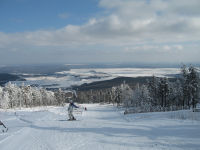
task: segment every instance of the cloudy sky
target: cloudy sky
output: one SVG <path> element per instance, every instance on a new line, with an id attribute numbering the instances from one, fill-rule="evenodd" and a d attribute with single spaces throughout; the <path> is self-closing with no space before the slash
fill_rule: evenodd
<path id="1" fill-rule="evenodd" d="M 115 62 L 124 63 L 128 62 L 139 63 L 189 63 L 191 62 L 200 63 L 200 0 L 0 0 L 0 65 L 11 64 L 53 63 L 86 63 Z"/>

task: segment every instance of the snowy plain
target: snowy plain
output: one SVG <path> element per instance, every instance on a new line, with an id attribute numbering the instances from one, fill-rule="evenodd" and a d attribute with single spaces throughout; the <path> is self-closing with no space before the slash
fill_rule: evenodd
<path id="1" fill-rule="evenodd" d="M 0 149 L 3 150 L 94 150 L 154 150 L 200 150 L 200 113 L 198 112 L 185 111 L 163 112 L 146 113 L 123 115 L 123 111 L 111 105 L 89 104 L 83 104 L 82 107 L 87 107 L 87 111 L 80 109 L 74 112 L 78 121 L 67 121 L 67 106 L 63 107 L 44 107 L 10 110 L 0 110 L 0 118 L 9 129 L 7 133 L 0 133 Z"/>
<path id="2" fill-rule="evenodd" d="M 20 85 L 23 83 L 29 85 L 39 85 L 52 88 L 67 87 L 69 87 L 73 85 L 80 85 L 86 83 L 90 83 L 95 81 L 99 81 L 108 80 L 118 77 L 140 77 L 151 76 L 155 75 L 156 76 L 161 77 L 179 74 L 180 72 L 180 68 L 83 68 L 79 69 L 71 69 L 67 71 L 64 71 L 56 72 L 52 75 L 41 75 L 37 75 L 35 76 L 31 74 L 29 77 L 28 74 L 26 74 L 22 74 L 23 79 L 24 78 L 28 81 L 15 81 L 13 82 Z M 23 77 L 23 75 L 25 75 L 25 77 Z"/>

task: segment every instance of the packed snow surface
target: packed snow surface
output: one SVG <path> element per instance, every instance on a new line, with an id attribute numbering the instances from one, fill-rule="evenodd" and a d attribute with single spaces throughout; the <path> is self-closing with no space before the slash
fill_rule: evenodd
<path id="1" fill-rule="evenodd" d="M 200 125 L 199 114 L 198 112 L 194 113 L 190 111 L 164 112 L 146 113 L 123 115 L 122 111 L 118 110 L 117 108 L 110 105 L 89 104 L 87 105 L 81 105 L 87 107 L 88 111 L 79 110 L 74 112 L 78 121 L 67 121 L 67 107 L 48 107 L 29 109 L 0 111 L 0 120 L 10 129 L 5 133 L 0 133 L 0 149 L 3 150 L 94 150 L 163 150 L 200 150 Z"/>

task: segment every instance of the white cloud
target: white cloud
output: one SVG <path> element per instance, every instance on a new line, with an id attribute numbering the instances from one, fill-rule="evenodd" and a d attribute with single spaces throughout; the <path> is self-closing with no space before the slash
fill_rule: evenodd
<path id="1" fill-rule="evenodd" d="M 200 40 L 200 10 L 199 8 L 200 4 L 199 0 L 157 0 L 115 0 L 100 0 L 99 6 L 104 8 L 109 13 L 105 16 L 89 19 L 84 25 L 68 25 L 60 29 L 54 30 L 42 30 L 31 32 L 11 33 L 9 34 L 0 32 L 0 48 L 17 48 L 19 49 L 24 47 L 39 46 L 63 46 L 70 47 L 68 46 L 80 47 L 76 49 L 79 50 L 90 45 L 104 45 L 105 49 L 108 46 L 119 46 L 128 51 L 135 49 L 145 52 L 149 50 L 159 49 L 165 51 L 170 51 L 177 50 L 188 51 L 182 43 L 192 43 Z M 57 15 L 64 20 L 69 16 L 67 13 Z M 135 47 L 134 44 L 141 44 L 142 46 Z M 190 49 L 191 53 L 194 49 Z M 148 46 L 153 45 L 155 46 Z"/>
<path id="2" fill-rule="evenodd" d="M 114 43 L 121 41 L 120 43 L 135 42 L 145 42 L 149 40 L 158 41 L 167 41 L 171 42 L 178 41 L 197 40 L 200 35 L 200 16 L 192 16 L 186 17 L 184 13 L 180 13 L 187 9 L 187 11 L 194 9 L 188 8 L 186 4 L 190 5 L 188 7 L 195 7 L 195 10 L 198 2 L 194 0 L 190 1 L 185 1 L 178 3 L 174 0 L 165 1 L 161 0 L 152 0 L 148 3 L 144 0 L 129 0 L 125 1 L 121 0 L 100 0 L 100 6 L 109 9 L 114 9 L 110 14 L 110 15 L 99 18 L 92 18 L 87 22 L 83 25 L 77 26 L 72 25 L 68 25 L 61 29 L 53 31 L 39 31 L 24 33 L 11 34 L 3 35 L 9 38 L 10 42 L 15 41 L 19 43 L 23 43 L 43 45 L 51 45 L 67 44 L 73 41 L 81 44 L 94 43 L 103 43 L 107 41 Z M 58 15 L 61 17 L 66 17 L 69 15 L 64 13 Z M 162 11 L 164 12 L 161 16 L 156 14 L 157 11 Z M 16 41 L 16 36 L 20 40 Z M 179 8 L 177 12 L 175 8 Z"/>
<path id="3" fill-rule="evenodd" d="M 171 45 L 164 44 L 158 45 L 154 44 L 156 45 L 148 44 L 142 44 L 144 45 L 129 46 L 125 47 L 124 50 L 124 51 L 129 53 L 133 53 L 137 52 L 136 53 L 140 52 L 151 53 L 161 53 L 176 52 L 181 52 L 179 51 L 183 50 L 184 47 L 182 45 L 172 44 L 174 45 L 170 44 Z"/>

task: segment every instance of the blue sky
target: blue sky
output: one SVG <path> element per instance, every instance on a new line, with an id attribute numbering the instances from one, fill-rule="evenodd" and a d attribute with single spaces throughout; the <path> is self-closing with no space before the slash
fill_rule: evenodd
<path id="1" fill-rule="evenodd" d="M 79 25 L 84 23 L 90 18 L 100 14 L 102 9 L 98 5 L 98 0 L 0 0 L 0 20 L 2 20 L 0 26 L 0 31 L 9 33 L 16 32 L 32 31 L 36 30 L 47 29 L 57 29 L 65 26 L 68 24 Z"/>
<path id="2" fill-rule="evenodd" d="M 137 63 L 200 63 L 199 57 L 200 55 L 200 0 L 133 0 L 0 0 L 0 65 L 11 64 L 57 63 L 92 63 L 113 62 L 126 63 L 128 62 Z"/>

